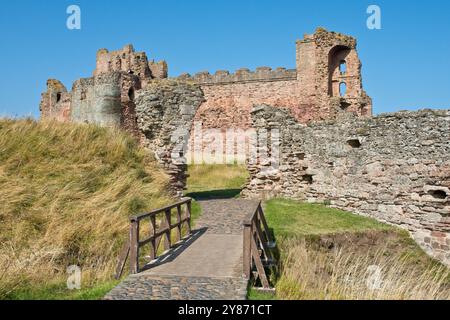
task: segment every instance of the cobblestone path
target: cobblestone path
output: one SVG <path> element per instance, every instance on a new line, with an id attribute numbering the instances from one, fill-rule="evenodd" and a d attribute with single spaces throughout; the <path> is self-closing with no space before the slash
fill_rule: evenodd
<path id="1" fill-rule="evenodd" d="M 145 271 L 128 277 L 104 297 L 108 300 L 170 300 L 183 299 L 190 300 L 212 300 L 216 299 L 239 300 L 246 299 L 247 289 L 247 282 L 242 276 L 242 269 L 243 235 L 242 222 L 245 216 L 254 211 L 259 202 L 243 199 L 223 199 L 215 200 L 199 201 L 202 208 L 202 216 L 197 220 L 192 237 L 160 258 Z"/>

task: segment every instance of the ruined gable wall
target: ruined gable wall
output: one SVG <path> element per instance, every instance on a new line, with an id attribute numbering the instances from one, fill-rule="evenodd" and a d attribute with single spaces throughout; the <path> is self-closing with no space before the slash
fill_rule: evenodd
<path id="1" fill-rule="evenodd" d="M 318 28 L 314 34 L 310 35 L 305 35 L 304 39 L 297 41 L 297 62 L 298 79 L 301 85 L 302 98 L 305 103 L 318 106 L 318 110 L 322 113 L 322 119 L 333 119 L 342 111 L 354 114 L 360 116 L 372 116 L 372 102 L 363 89 L 362 84 L 362 77 L 361 73 L 362 65 L 356 49 L 357 45 L 356 39 L 350 36 L 334 32 L 330 32 L 322 28 Z M 341 96 L 339 88 L 341 83 L 345 84 L 347 88 L 345 94 Z M 339 70 L 342 62 L 345 66 L 345 70 Z"/>
<path id="2" fill-rule="evenodd" d="M 71 95 L 60 81 L 55 79 L 49 79 L 47 82 L 47 88 L 46 92 L 42 93 L 39 107 L 42 119 L 53 119 L 64 122 L 66 121 L 70 121 L 71 111 Z"/>
<path id="3" fill-rule="evenodd" d="M 173 191 L 181 195 L 186 185 L 187 173 L 186 155 L 187 141 L 190 134 L 193 119 L 199 107 L 204 100 L 202 91 L 199 86 L 192 83 L 165 79 L 151 82 L 136 93 L 136 110 L 137 124 L 140 131 L 143 135 L 142 140 L 142 144 L 152 152 L 170 177 L 170 181 Z"/>
<path id="4" fill-rule="evenodd" d="M 279 170 L 271 170 L 269 166 L 259 163 L 249 165 L 251 178 L 243 193 L 249 197 L 269 197 L 280 196 L 303 200 L 330 202 L 332 206 L 368 216 L 400 226 L 410 231 L 418 243 L 429 253 L 450 265 L 450 110 L 437 111 L 427 110 L 416 112 L 402 112 L 382 115 L 368 119 L 352 117 L 335 121 L 306 125 L 301 124 L 280 109 L 264 106 L 254 109 L 252 116 L 256 128 L 277 128 L 281 134 L 280 152 L 281 156 Z"/>

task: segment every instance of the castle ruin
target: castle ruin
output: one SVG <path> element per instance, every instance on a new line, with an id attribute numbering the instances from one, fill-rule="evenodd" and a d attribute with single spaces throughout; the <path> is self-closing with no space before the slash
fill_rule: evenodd
<path id="1" fill-rule="evenodd" d="M 258 162 L 248 164 L 250 178 L 243 192 L 243 196 L 265 198 L 280 196 L 314 202 L 326 202 L 335 207 L 372 217 L 407 229 L 414 238 L 429 254 L 450 265 L 450 110 L 425 110 L 417 112 L 400 112 L 372 117 L 372 99 L 362 90 L 361 65 L 356 49 L 356 39 L 319 28 L 313 35 L 307 35 L 296 44 L 296 69 L 259 67 L 253 72 L 242 68 L 234 73 L 219 70 L 214 74 L 202 72 L 192 76 L 185 74 L 169 79 L 167 62 L 149 61 L 145 53 L 137 52 L 129 45 L 118 51 L 109 52 L 105 49 L 98 50 L 96 68 L 91 78 L 77 80 L 69 93 L 59 80 L 49 80 L 40 104 L 41 118 L 119 127 L 128 131 L 152 151 L 170 176 L 174 190 L 180 192 L 185 186 L 187 141 L 194 138 L 192 127 L 198 121 L 203 127 L 222 131 L 231 128 L 265 130 L 277 129 L 280 133 L 280 142 L 275 151 L 281 155 L 279 166 L 276 170 L 267 170 L 268 163 Z"/>
<path id="2" fill-rule="evenodd" d="M 184 74 L 174 79 L 198 84 L 203 91 L 205 99 L 195 116 L 195 121 L 201 121 L 205 128 L 247 128 L 251 126 L 250 112 L 254 105 L 266 104 L 281 108 L 287 108 L 299 122 L 304 123 L 335 118 L 340 113 L 346 112 L 367 117 L 372 116 L 372 102 L 363 89 L 361 75 L 361 63 L 356 52 L 356 40 L 350 36 L 319 29 L 312 35 L 307 35 L 296 44 L 296 69 L 288 70 L 281 68 L 258 67 L 254 73 L 247 69 L 240 69 L 233 73 L 226 71 L 217 71 L 213 76 L 207 72 L 201 72 L 193 76 Z M 42 94 L 40 106 L 41 118 L 53 118 L 64 121 L 87 122 L 119 126 L 133 133 L 137 133 L 137 124 L 134 99 L 136 92 L 154 80 L 168 78 L 168 68 L 165 61 L 157 62 L 149 61 L 145 53 L 135 51 L 131 45 L 127 45 L 121 50 L 109 52 L 105 49 L 101 49 L 97 52 L 96 67 L 92 77 L 75 81 L 71 93 L 57 80 L 48 80 L 46 92 Z"/>

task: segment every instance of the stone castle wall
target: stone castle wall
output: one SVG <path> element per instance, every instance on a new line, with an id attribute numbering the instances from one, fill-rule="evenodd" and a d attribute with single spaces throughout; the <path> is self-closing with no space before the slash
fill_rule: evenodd
<path id="1" fill-rule="evenodd" d="M 249 164 L 251 178 L 242 194 L 248 197 L 274 197 L 279 196 L 314 202 L 329 202 L 332 206 L 371 217 L 402 227 L 410 231 L 415 239 L 428 253 L 450 265 L 450 110 L 437 111 L 427 110 L 416 112 L 402 112 L 382 115 L 368 119 L 350 117 L 308 125 L 300 124 L 292 117 L 281 109 L 267 106 L 255 107 L 252 114 L 254 128 L 279 131 L 280 137 L 279 145 L 275 144 L 273 155 L 280 154 L 279 167 L 273 166 L 274 162 L 262 161 Z"/>
<path id="2" fill-rule="evenodd" d="M 233 73 L 221 70 L 212 75 L 207 72 L 201 72 L 194 75 L 183 74 L 177 79 L 191 81 L 200 85 L 205 95 L 205 101 L 200 108 L 195 120 L 202 122 L 204 128 L 240 128 L 245 129 L 251 126 L 250 112 L 253 105 L 268 104 L 276 107 L 285 108 L 300 122 L 304 123 L 335 118 L 342 112 L 352 113 L 358 116 L 372 116 L 372 102 L 362 88 L 361 65 L 356 49 L 356 40 L 352 37 L 332 32 L 320 28 L 312 35 L 305 35 L 304 39 L 297 42 L 296 49 L 296 69 L 278 68 L 274 70 L 268 67 L 259 67 L 253 72 L 246 68 L 240 69 Z M 345 94 L 341 94 L 339 87 L 340 83 L 345 83 L 347 87 Z M 339 69 L 341 64 L 345 64 L 345 70 Z"/>
<path id="3" fill-rule="evenodd" d="M 362 88 L 361 65 L 356 49 L 356 40 L 352 37 L 324 30 L 319 28 L 313 35 L 305 35 L 304 39 L 297 42 L 296 47 L 296 69 L 287 70 L 283 68 L 272 69 L 268 67 L 261 67 L 252 72 L 244 68 L 232 73 L 225 71 L 217 71 L 214 75 L 204 71 L 192 76 L 187 74 L 181 75 L 178 79 L 193 82 L 200 85 L 205 95 L 205 101 L 200 107 L 195 117 L 196 124 L 200 123 L 203 129 L 213 129 L 208 132 L 203 132 L 201 136 L 196 135 L 191 137 L 189 153 L 191 158 L 200 159 L 202 154 L 194 150 L 194 140 L 202 142 L 202 149 L 217 149 L 226 150 L 227 142 L 225 132 L 230 129 L 247 129 L 251 127 L 250 111 L 254 105 L 266 104 L 280 108 L 287 109 L 291 115 L 301 123 L 306 123 L 329 119 L 334 119 L 345 113 L 350 113 L 360 117 L 370 117 L 372 113 L 372 101 Z M 209 136 L 215 135 L 217 130 L 222 131 L 222 147 L 218 148 L 215 139 Z M 345 93 L 340 90 L 341 83 L 346 85 Z"/>
<path id="4" fill-rule="evenodd" d="M 140 90 L 138 92 L 135 99 L 136 103 L 136 117 L 139 130 L 142 134 L 141 140 L 143 145 L 153 152 L 158 161 L 168 174 L 170 178 L 170 183 L 173 191 L 181 195 L 186 186 L 187 174 L 187 165 L 185 159 L 187 148 L 186 142 L 189 138 L 193 119 L 200 105 L 204 100 L 203 94 L 199 86 L 191 83 L 165 79 L 149 83 Z"/>
<path id="5" fill-rule="evenodd" d="M 196 122 L 201 122 L 205 129 L 213 128 L 223 130 L 234 128 L 246 129 L 251 126 L 250 112 L 253 105 L 263 103 L 286 109 L 299 121 L 303 123 L 334 118 L 343 112 L 352 113 L 359 116 L 370 116 L 372 112 L 371 100 L 362 89 L 361 66 L 356 50 L 356 40 L 351 37 L 319 28 L 313 35 L 305 35 L 304 39 L 297 42 L 296 69 L 288 70 L 281 68 L 273 69 L 266 67 L 261 67 L 252 72 L 247 69 L 241 69 L 234 73 L 219 71 L 212 75 L 206 72 L 199 73 L 191 77 L 185 73 L 176 80 L 197 83 L 204 92 L 205 100 L 200 107 L 195 117 Z M 96 57 L 96 67 L 91 78 L 81 79 L 75 82 L 70 93 L 58 80 L 49 80 L 47 91 L 43 93 L 40 106 L 42 118 L 53 118 L 64 121 L 89 122 L 119 126 L 136 134 L 137 129 L 134 99 L 136 91 L 153 81 L 168 78 L 168 69 L 166 61 L 149 61 L 145 52 L 136 52 L 131 44 L 119 50 L 111 52 L 105 49 L 98 50 Z M 341 93 L 338 89 L 341 83 L 347 84 L 347 92 Z M 339 69 L 342 64 L 346 66 L 345 70 Z"/>

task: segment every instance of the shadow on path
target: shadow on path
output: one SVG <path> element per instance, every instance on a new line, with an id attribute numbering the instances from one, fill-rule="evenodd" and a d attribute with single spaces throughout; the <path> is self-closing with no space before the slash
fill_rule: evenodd
<path id="1" fill-rule="evenodd" d="M 221 189 L 219 190 L 211 190 L 209 191 L 191 192 L 185 195 L 188 197 L 190 197 L 196 200 L 203 200 L 224 199 L 230 199 L 238 197 L 242 189 Z"/>
<path id="2" fill-rule="evenodd" d="M 151 261 L 144 266 L 140 271 L 145 271 L 156 267 L 173 261 L 180 255 L 188 248 L 198 239 L 205 234 L 208 228 L 204 227 L 192 231 L 192 235 L 186 238 L 176 245 L 160 256 L 158 256 L 155 260 Z"/>

